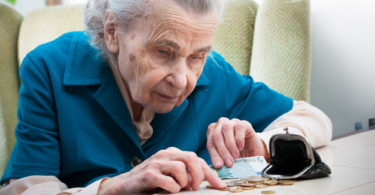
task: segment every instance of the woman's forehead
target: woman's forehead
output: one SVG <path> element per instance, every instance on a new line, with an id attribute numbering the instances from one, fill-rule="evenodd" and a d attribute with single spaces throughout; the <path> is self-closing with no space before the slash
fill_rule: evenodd
<path id="1" fill-rule="evenodd" d="M 206 14 L 199 14 L 186 10 L 175 3 L 171 3 L 165 6 L 164 6 L 159 3 L 153 3 L 156 5 L 151 5 L 145 19 L 148 24 L 149 28 L 149 36 L 148 41 L 155 42 L 164 38 L 169 37 L 169 39 L 188 39 L 193 37 L 197 39 L 208 40 L 213 39 L 216 30 L 218 18 L 217 19 L 217 14 L 213 11 Z"/>

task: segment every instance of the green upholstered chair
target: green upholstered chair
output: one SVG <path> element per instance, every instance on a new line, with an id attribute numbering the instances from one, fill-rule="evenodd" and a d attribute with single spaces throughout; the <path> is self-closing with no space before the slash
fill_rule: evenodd
<path id="1" fill-rule="evenodd" d="M 226 5 L 217 32 L 214 42 L 214 49 L 220 53 L 242 74 L 250 74 L 258 81 L 264 82 L 276 90 L 297 100 L 309 100 L 310 60 L 309 0 L 264 0 L 260 6 L 252 0 L 226 0 Z M 19 79 L 17 74 L 18 66 L 26 54 L 38 45 L 52 40 L 65 32 L 84 29 L 81 5 L 69 6 L 56 6 L 37 10 L 27 15 L 23 18 L 14 10 L 0 2 L 0 82 L 0 174 L 1 176 L 14 144 L 14 130 L 17 122 L 16 113 L 19 84 Z"/>
<path id="2" fill-rule="evenodd" d="M 22 16 L 6 4 L 0 2 L 0 175 L 3 172 L 10 153 L 15 142 L 14 131 L 17 121 L 17 115 L 18 91 L 19 87 L 18 70 L 17 47 L 19 28 L 22 21 Z"/>

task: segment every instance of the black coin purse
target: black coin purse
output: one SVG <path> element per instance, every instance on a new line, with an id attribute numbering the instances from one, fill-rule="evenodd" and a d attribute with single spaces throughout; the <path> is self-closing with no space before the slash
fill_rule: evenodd
<path id="1" fill-rule="evenodd" d="M 269 146 L 270 156 L 270 164 L 262 170 L 262 176 L 265 177 L 277 179 L 309 179 L 316 178 L 325 177 L 331 174 L 331 170 L 321 159 L 319 155 L 315 150 L 305 138 L 299 135 L 293 134 L 289 134 L 287 128 L 285 128 L 286 134 L 279 134 L 275 135 L 271 138 Z"/>

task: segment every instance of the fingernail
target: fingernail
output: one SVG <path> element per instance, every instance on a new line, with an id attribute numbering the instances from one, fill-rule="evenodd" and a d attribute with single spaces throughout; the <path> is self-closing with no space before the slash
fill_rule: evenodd
<path id="1" fill-rule="evenodd" d="M 221 179 L 217 180 L 220 181 L 218 183 L 220 187 L 220 188 L 224 188 L 227 187 L 227 184 L 223 181 Z"/>
<path id="2" fill-rule="evenodd" d="M 214 161 L 214 167 L 216 168 L 220 167 L 221 164 L 219 160 L 215 160 L 217 161 Z"/>
<path id="3" fill-rule="evenodd" d="M 232 166 L 232 162 L 231 159 L 227 158 L 229 159 L 226 159 L 226 164 L 229 168 L 230 167 Z"/>

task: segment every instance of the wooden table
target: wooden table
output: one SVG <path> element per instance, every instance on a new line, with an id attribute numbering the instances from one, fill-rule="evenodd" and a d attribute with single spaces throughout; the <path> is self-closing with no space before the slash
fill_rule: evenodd
<path id="1" fill-rule="evenodd" d="M 323 161 L 329 165 L 332 170 L 332 173 L 330 177 L 310 180 L 300 181 L 291 186 L 274 186 L 261 189 L 256 189 L 249 191 L 245 191 L 237 194 L 261 194 L 261 191 L 266 190 L 274 190 L 277 195 L 288 195 L 315 194 L 319 195 L 328 194 L 338 194 L 342 195 L 346 194 L 355 195 L 375 195 L 375 131 L 367 131 L 365 132 L 338 139 L 331 142 L 328 146 L 318 149 L 319 152 Z M 202 194 L 206 195 L 227 194 L 233 194 L 229 192 L 206 189 L 207 182 L 203 182 L 199 190 L 194 192 L 192 191 L 184 191 L 179 194 L 192 195 Z"/>

